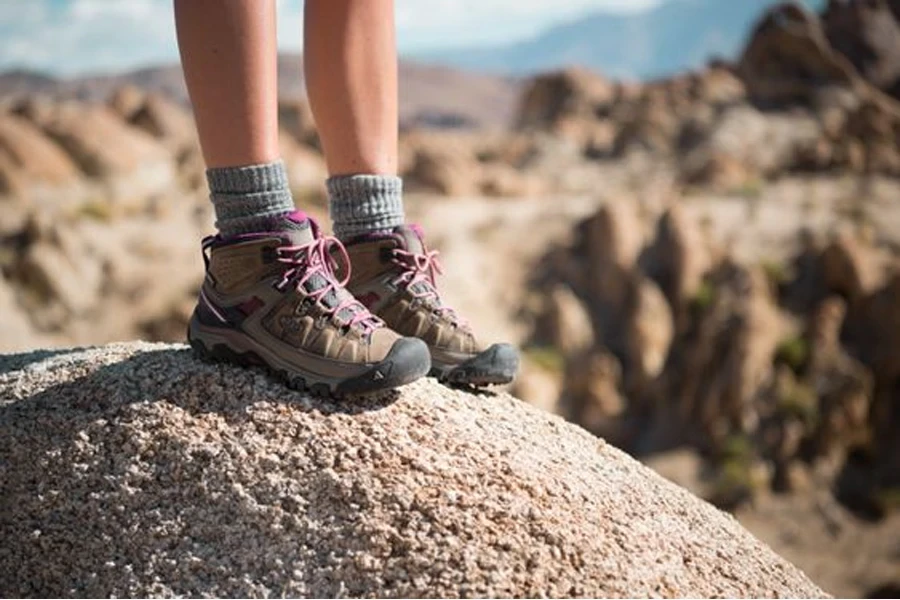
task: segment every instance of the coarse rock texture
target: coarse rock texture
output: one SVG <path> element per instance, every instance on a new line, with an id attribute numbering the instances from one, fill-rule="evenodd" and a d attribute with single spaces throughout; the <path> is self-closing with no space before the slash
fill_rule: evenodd
<path id="1" fill-rule="evenodd" d="M 581 429 L 502 394 L 472 395 L 425 380 L 378 399 L 339 403 L 288 391 L 259 372 L 196 362 L 184 346 L 127 343 L 89 349 L 46 351 L 0 357 L 0 478 L 5 483 L 0 520 L 0 595 L 7 596 L 573 596 L 823 596 L 822 590 L 728 517 Z"/>

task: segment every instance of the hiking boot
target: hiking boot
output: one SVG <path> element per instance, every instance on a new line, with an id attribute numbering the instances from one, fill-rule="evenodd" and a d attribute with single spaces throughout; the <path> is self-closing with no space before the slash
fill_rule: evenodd
<path id="1" fill-rule="evenodd" d="M 511 344 L 495 344 L 486 348 L 480 346 L 469 326 L 450 308 L 443 305 L 436 288 L 435 275 L 441 271 L 436 251 L 428 251 L 418 226 L 404 226 L 396 227 L 390 234 L 363 236 L 349 242 L 346 247 L 352 267 L 347 289 L 371 311 L 383 319 L 389 327 L 403 335 L 419 338 L 427 344 L 431 354 L 431 374 L 444 382 L 479 386 L 510 383 L 518 370 L 519 359 L 516 349 Z"/>
<path id="2" fill-rule="evenodd" d="M 430 366 L 429 350 L 421 340 L 399 336 L 355 299 L 335 276 L 334 268 L 342 262 L 349 265 L 346 251 L 337 239 L 321 236 L 316 224 L 301 213 L 296 213 L 288 222 L 289 230 L 241 235 L 228 238 L 218 236 L 206 238 L 203 243 L 206 276 L 201 288 L 199 301 L 189 324 L 188 337 L 190 344 L 201 358 L 222 360 L 244 366 L 265 366 L 293 388 L 337 395 L 368 393 L 404 385 L 426 375 Z"/>

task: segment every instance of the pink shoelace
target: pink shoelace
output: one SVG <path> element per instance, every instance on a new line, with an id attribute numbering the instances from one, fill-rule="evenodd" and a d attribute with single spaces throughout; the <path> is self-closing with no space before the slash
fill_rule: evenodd
<path id="1" fill-rule="evenodd" d="M 436 288 L 436 276 L 443 273 L 443 269 L 438 257 L 439 253 L 437 250 L 427 251 L 417 254 L 401 249 L 394 249 L 391 254 L 392 262 L 403 270 L 394 281 L 397 284 L 404 284 L 407 290 L 416 298 L 422 300 L 431 300 L 438 306 L 434 309 L 438 315 L 447 316 L 456 326 L 467 327 L 466 323 L 452 308 L 443 306 Z"/>
<path id="2" fill-rule="evenodd" d="M 351 327 L 358 325 L 366 335 L 382 325 L 382 321 L 374 315 L 344 289 L 350 277 L 350 260 L 345 248 L 336 237 L 323 236 L 308 244 L 301 246 L 282 246 L 276 249 L 278 261 L 291 266 L 284 273 L 276 287 L 283 290 L 292 280 L 297 290 L 302 290 L 310 299 L 324 305 L 321 301 L 332 290 L 339 300 L 335 306 L 327 308 L 326 314 L 335 318 L 342 326 Z M 321 276 L 322 286 L 310 291 L 303 287 L 316 275 Z M 334 270 L 339 266 L 344 267 L 346 274 L 343 279 L 338 280 Z M 341 258 L 340 262 L 334 259 L 330 251 L 332 247 L 337 247 Z M 344 310 L 351 313 L 349 320 L 342 321 L 340 315 Z"/>

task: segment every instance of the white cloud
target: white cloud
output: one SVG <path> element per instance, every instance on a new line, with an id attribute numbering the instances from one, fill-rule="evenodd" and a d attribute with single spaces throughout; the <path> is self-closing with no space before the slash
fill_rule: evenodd
<path id="1" fill-rule="evenodd" d="M 177 56 L 171 0 L 0 0 L 0 68 L 26 67 L 62 74 L 123 70 L 144 64 L 176 61 Z M 549 26 L 589 10 L 605 9 L 636 11 L 664 0 L 396 0 L 398 36 L 401 52 L 428 48 L 504 42 L 532 35 Z M 298 50 L 302 44 L 302 0 L 279 0 L 279 44 L 282 49 Z"/>
<path id="2" fill-rule="evenodd" d="M 169 0 L 128 0 L 124 1 L 72 0 L 62 3 L 45 0 L 31 0 L 24 11 L 24 3 L 0 1 L 0 67 L 23 66 L 58 73 L 117 70 L 163 60 L 172 61 L 176 51 L 171 4 Z"/>
<path id="3" fill-rule="evenodd" d="M 623 12 L 636 12 L 659 4 L 663 0 L 397 0 L 397 26 L 401 44 L 411 48 L 457 46 L 498 43 L 534 35 L 551 26 L 589 11 L 604 10 Z"/>
<path id="4" fill-rule="evenodd" d="M 94 21 L 106 18 L 132 18 L 136 19 L 151 18 L 157 13 L 164 3 L 159 1 L 147 0 L 130 0 L 123 2 L 112 2 L 101 0 L 74 0 L 70 5 L 69 16 L 77 21 Z"/>

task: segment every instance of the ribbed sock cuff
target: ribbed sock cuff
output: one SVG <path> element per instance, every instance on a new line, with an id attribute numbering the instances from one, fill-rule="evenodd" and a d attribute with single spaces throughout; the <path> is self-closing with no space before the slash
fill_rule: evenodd
<path id="1" fill-rule="evenodd" d="M 243 194 L 288 189 L 289 185 L 286 171 L 283 161 L 277 160 L 270 163 L 244 166 L 215 168 L 207 169 L 206 174 L 210 192 L 214 193 L 235 194 Z"/>
<path id="2" fill-rule="evenodd" d="M 210 197 L 215 209 L 217 228 L 222 235 L 229 235 L 258 231 L 271 227 L 271 217 L 290 213 L 296 209 L 290 192 L 287 173 L 281 160 L 266 164 L 208 169 L 206 175 L 210 190 Z"/>
<path id="3" fill-rule="evenodd" d="M 326 182 L 329 198 L 329 212 L 333 222 L 334 234 L 341 239 L 347 239 L 365 234 L 387 232 L 404 223 L 404 214 L 402 198 L 402 179 L 395 176 L 371 175 L 349 175 L 331 177 Z"/>

